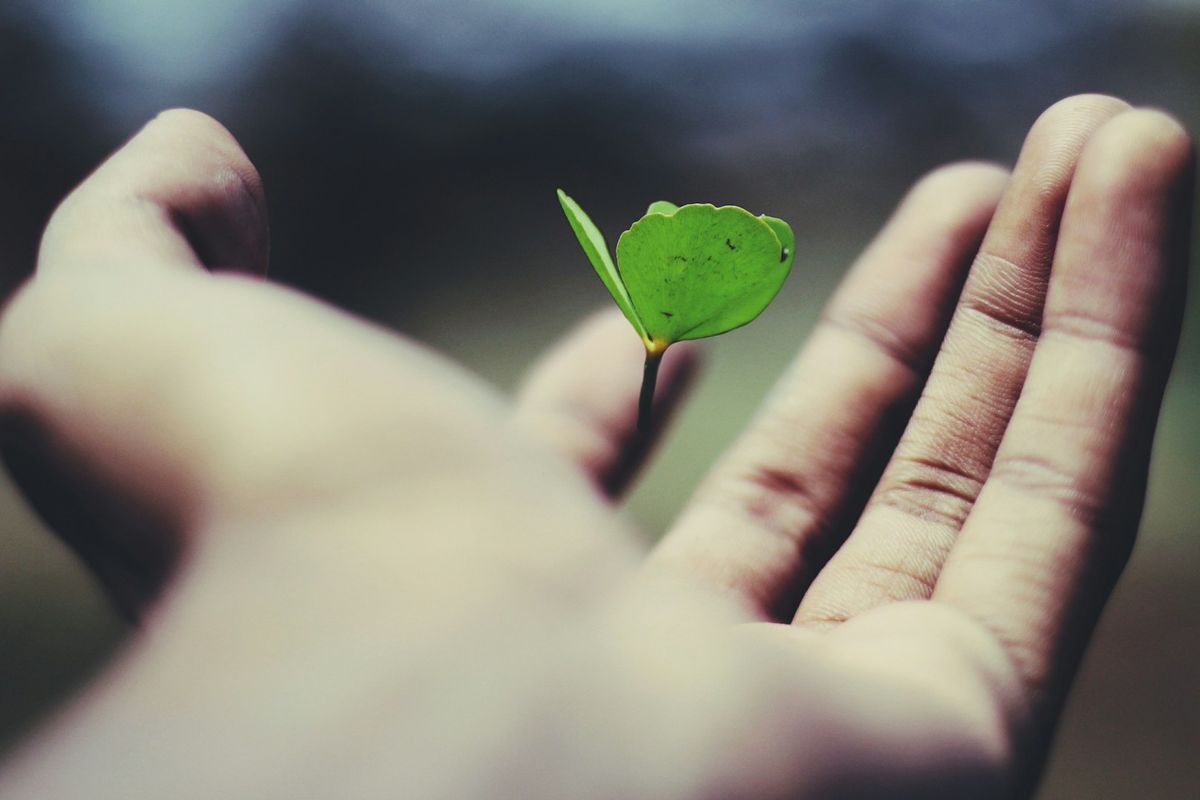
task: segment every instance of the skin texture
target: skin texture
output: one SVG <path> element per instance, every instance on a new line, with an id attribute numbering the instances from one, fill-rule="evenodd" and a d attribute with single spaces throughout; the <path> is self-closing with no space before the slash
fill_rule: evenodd
<path id="1" fill-rule="evenodd" d="M 1179 332 L 1193 169 L 1189 137 L 1169 116 L 1093 95 L 1057 103 L 1034 124 L 1013 173 L 984 163 L 946 166 L 919 182 L 846 277 L 817 328 L 754 422 L 716 466 L 667 538 L 647 557 L 611 505 L 648 446 L 634 432 L 640 347 L 617 310 L 591 318 L 535 368 L 513 403 L 418 345 L 261 279 L 268 252 L 264 195 L 254 170 L 227 131 L 197 112 L 168 111 L 145 128 L 65 200 L 46 230 L 36 274 L 0 316 L 0 398 L 8 463 L 28 495 L 141 627 L 113 665 L 0 769 L 0 798 L 412 797 L 643 798 L 1022 797 L 1033 791 L 1078 660 L 1136 534 L 1155 420 Z M 663 402 L 680 398 L 696 353 L 679 346 L 663 362 Z"/>

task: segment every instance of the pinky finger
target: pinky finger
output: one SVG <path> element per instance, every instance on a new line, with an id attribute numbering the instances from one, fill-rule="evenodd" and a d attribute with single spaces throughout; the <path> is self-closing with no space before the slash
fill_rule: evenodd
<path id="1" fill-rule="evenodd" d="M 1005 648 L 1014 671 L 1026 688 L 1022 710 L 1045 722 L 1054 718 L 1097 617 L 1132 547 L 1144 496 L 1151 441 L 1179 330 L 1186 267 L 1193 160 L 1188 138 L 1177 122 L 1156 111 L 1130 111 L 1104 124 L 1084 152 L 1065 212 L 1044 313 L 1042 331 L 1022 393 L 988 479 L 937 584 L 933 599 L 961 608 L 987 628 Z"/>

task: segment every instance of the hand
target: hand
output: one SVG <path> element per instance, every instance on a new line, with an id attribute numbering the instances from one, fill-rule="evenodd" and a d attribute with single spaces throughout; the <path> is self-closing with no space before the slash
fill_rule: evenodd
<path id="1" fill-rule="evenodd" d="M 193 111 L 162 114 L 65 200 L 47 228 L 36 273 L 0 317 L 0 391 L 10 466 L 30 498 L 142 627 L 106 674 L 10 760 L 0 780 L 0 798 L 424 797 L 1004 797 L 1032 791 L 1073 671 L 1136 533 L 1155 420 L 1182 314 L 1192 156 L 1187 136 L 1171 118 L 1103 97 L 1075 97 L 1054 106 L 1034 125 L 1013 174 L 977 163 L 943 168 L 920 182 L 852 270 L 787 377 L 648 560 L 608 504 L 646 449 L 634 431 L 639 345 L 615 313 L 591 320 L 535 368 L 514 406 L 420 347 L 259 278 L 268 248 L 262 190 L 252 167 L 224 129 Z M 679 397 L 696 353 L 672 348 L 660 379 L 665 398 Z"/>

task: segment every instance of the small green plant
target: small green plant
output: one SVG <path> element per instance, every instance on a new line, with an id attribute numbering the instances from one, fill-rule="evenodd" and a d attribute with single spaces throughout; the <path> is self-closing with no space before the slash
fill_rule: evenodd
<path id="1" fill-rule="evenodd" d="M 671 343 L 717 335 L 749 323 L 760 314 L 778 292 L 790 270 L 794 253 L 794 236 L 788 223 L 770 216 L 756 216 L 739 207 L 692 203 L 681 207 L 665 201 L 652 202 L 645 215 L 619 236 L 614 263 L 602 234 L 579 205 L 561 190 L 556 193 L 566 216 L 592 266 L 644 344 L 646 356 L 638 416 L 638 430 L 648 431 L 659 362 Z"/>

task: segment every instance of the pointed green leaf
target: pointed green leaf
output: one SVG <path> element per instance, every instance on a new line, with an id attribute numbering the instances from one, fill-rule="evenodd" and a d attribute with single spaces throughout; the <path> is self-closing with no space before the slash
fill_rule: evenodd
<path id="1" fill-rule="evenodd" d="M 672 215 L 678 210 L 678 206 L 668 201 L 662 200 L 651 203 L 646 213 L 647 215 L 652 214 Z"/>
<path id="2" fill-rule="evenodd" d="M 689 203 L 669 216 L 653 212 L 642 218 L 620 237 L 616 250 L 620 274 L 637 317 L 643 321 L 648 338 L 663 347 L 672 342 L 715 335 L 751 322 L 777 294 L 791 267 L 791 231 L 783 221 L 757 217 L 738 207 Z"/>
<path id="3" fill-rule="evenodd" d="M 556 195 L 579 242 L 597 274 L 600 278 L 625 316 L 644 340 L 648 340 L 645 326 L 637 315 L 621 276 L 613 262 L 602 234 L 579 205 L 559 188 Z"/>

